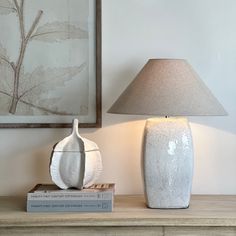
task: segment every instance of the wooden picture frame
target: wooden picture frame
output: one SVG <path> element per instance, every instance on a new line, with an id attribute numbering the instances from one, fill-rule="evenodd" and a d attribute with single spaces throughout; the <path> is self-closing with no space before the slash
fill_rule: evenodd
<path id="1" fill-rule="evenodd" d="M 79 127 L 85 128 L 101 127 L 101 13 L 101 0 L 57 0 L 55 5 L 55 0 L 43 0 L 39 1 L 19 0 L 3 0 L 3 6 L 0 6 L 0 32 L 7 32 L 8 28 L 11 33 L 0 34 L 0 128 L 67 128 L 71 127 L 73 118 L 78 118 L 80 122 Z M 9 38 L 9 34 L 15 32 L 13 37 Z M 19 24 L 14 26 L 16 20 Z"/>

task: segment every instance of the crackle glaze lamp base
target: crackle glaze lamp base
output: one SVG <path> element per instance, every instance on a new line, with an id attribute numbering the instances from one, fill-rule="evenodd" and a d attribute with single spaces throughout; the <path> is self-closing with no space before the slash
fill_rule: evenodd
<path id="1" fill-rule="evenodd" d="M 181 117 L 192 116 L 207 116 L 226 115 L 227 113 L 189 64 L 184 59 L 150 59 L 136 77 L 121 95 L 108 111 L 109 113 L 154 116 L 158 118 L 147 119 L 144 134 L 143 144 L 142 167 L 145 193 L 147 206 L 151 208 L 163 208 L 167 209 L 178 208 L 186 208 L 189 206 L 191 191 L 193 172 L 193 148 L 191 132 L 187 119 Z"/>
<path id="2" fill-rule="evenodd" d="M 143 152 L 143 158 L 142 162 L 145 191 L 145 195 L 147 204 L 150 208 L 187 208 L 189 205 L 191 193 L 193 170 L 193 151 L 191 131 L 187 119 L 183 118 L 151 118 L 146 121 L 144 133 Z"/>

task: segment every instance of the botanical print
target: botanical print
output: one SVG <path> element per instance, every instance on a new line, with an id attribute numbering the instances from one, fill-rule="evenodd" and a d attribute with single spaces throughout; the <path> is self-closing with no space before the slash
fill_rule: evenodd
<path id="1" fill-rule="evenodd" d="M 94 32 L 89 30 L 93 25 L 93 21 L 89 19 L 89 0 L 0 0 L 0 116 L 48 116 L 52 115 L 59 116 L 88 115 L 89 105 L 89 77 L 95 77 L 93 70 L 95 62 L 90 58 L 91 50 L 89 47 L 94 47 L 90 39 Z"/>

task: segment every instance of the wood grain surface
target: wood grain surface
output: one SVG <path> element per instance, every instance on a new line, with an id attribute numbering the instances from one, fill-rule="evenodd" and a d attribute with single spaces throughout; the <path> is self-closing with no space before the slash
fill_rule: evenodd
<path id="1" fill-rule="evenodd" d="M 0 197 L 0 235 L 33 235 L 98 235 L 177 235 L 227 235 L 236 235 L 236 196 L 208 195 L 193 195 L 191 201 L 189 209 L 168 210 L 150 209 L 146 207 L 144 197 L 132 195 L 134 196 L 115 196 L 115 202 L 114 211 L 110 213 L 26 213 L 26 199 L 18 197 Z"/>

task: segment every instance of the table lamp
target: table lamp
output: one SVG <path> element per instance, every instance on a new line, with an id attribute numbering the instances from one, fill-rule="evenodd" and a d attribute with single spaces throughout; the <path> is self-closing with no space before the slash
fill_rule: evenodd
<path id="1" fill-rule="evenodd" d="M 148 207 L 153 208 L 188 208 L 190 200 L 193 172 L 193 149 L 191 131 L 187 120 L 184 116 L 206 116 L 227 115 L 226 111 L 200 79 L 198 75 L 186 61 L 182 59 L 150 59 L 133 81 L 120 96 L 107 113 L 157 116 L 157 118 L 151 118 L 146 121 L 143 140 L 142 169 L 146 202 Z"/>

